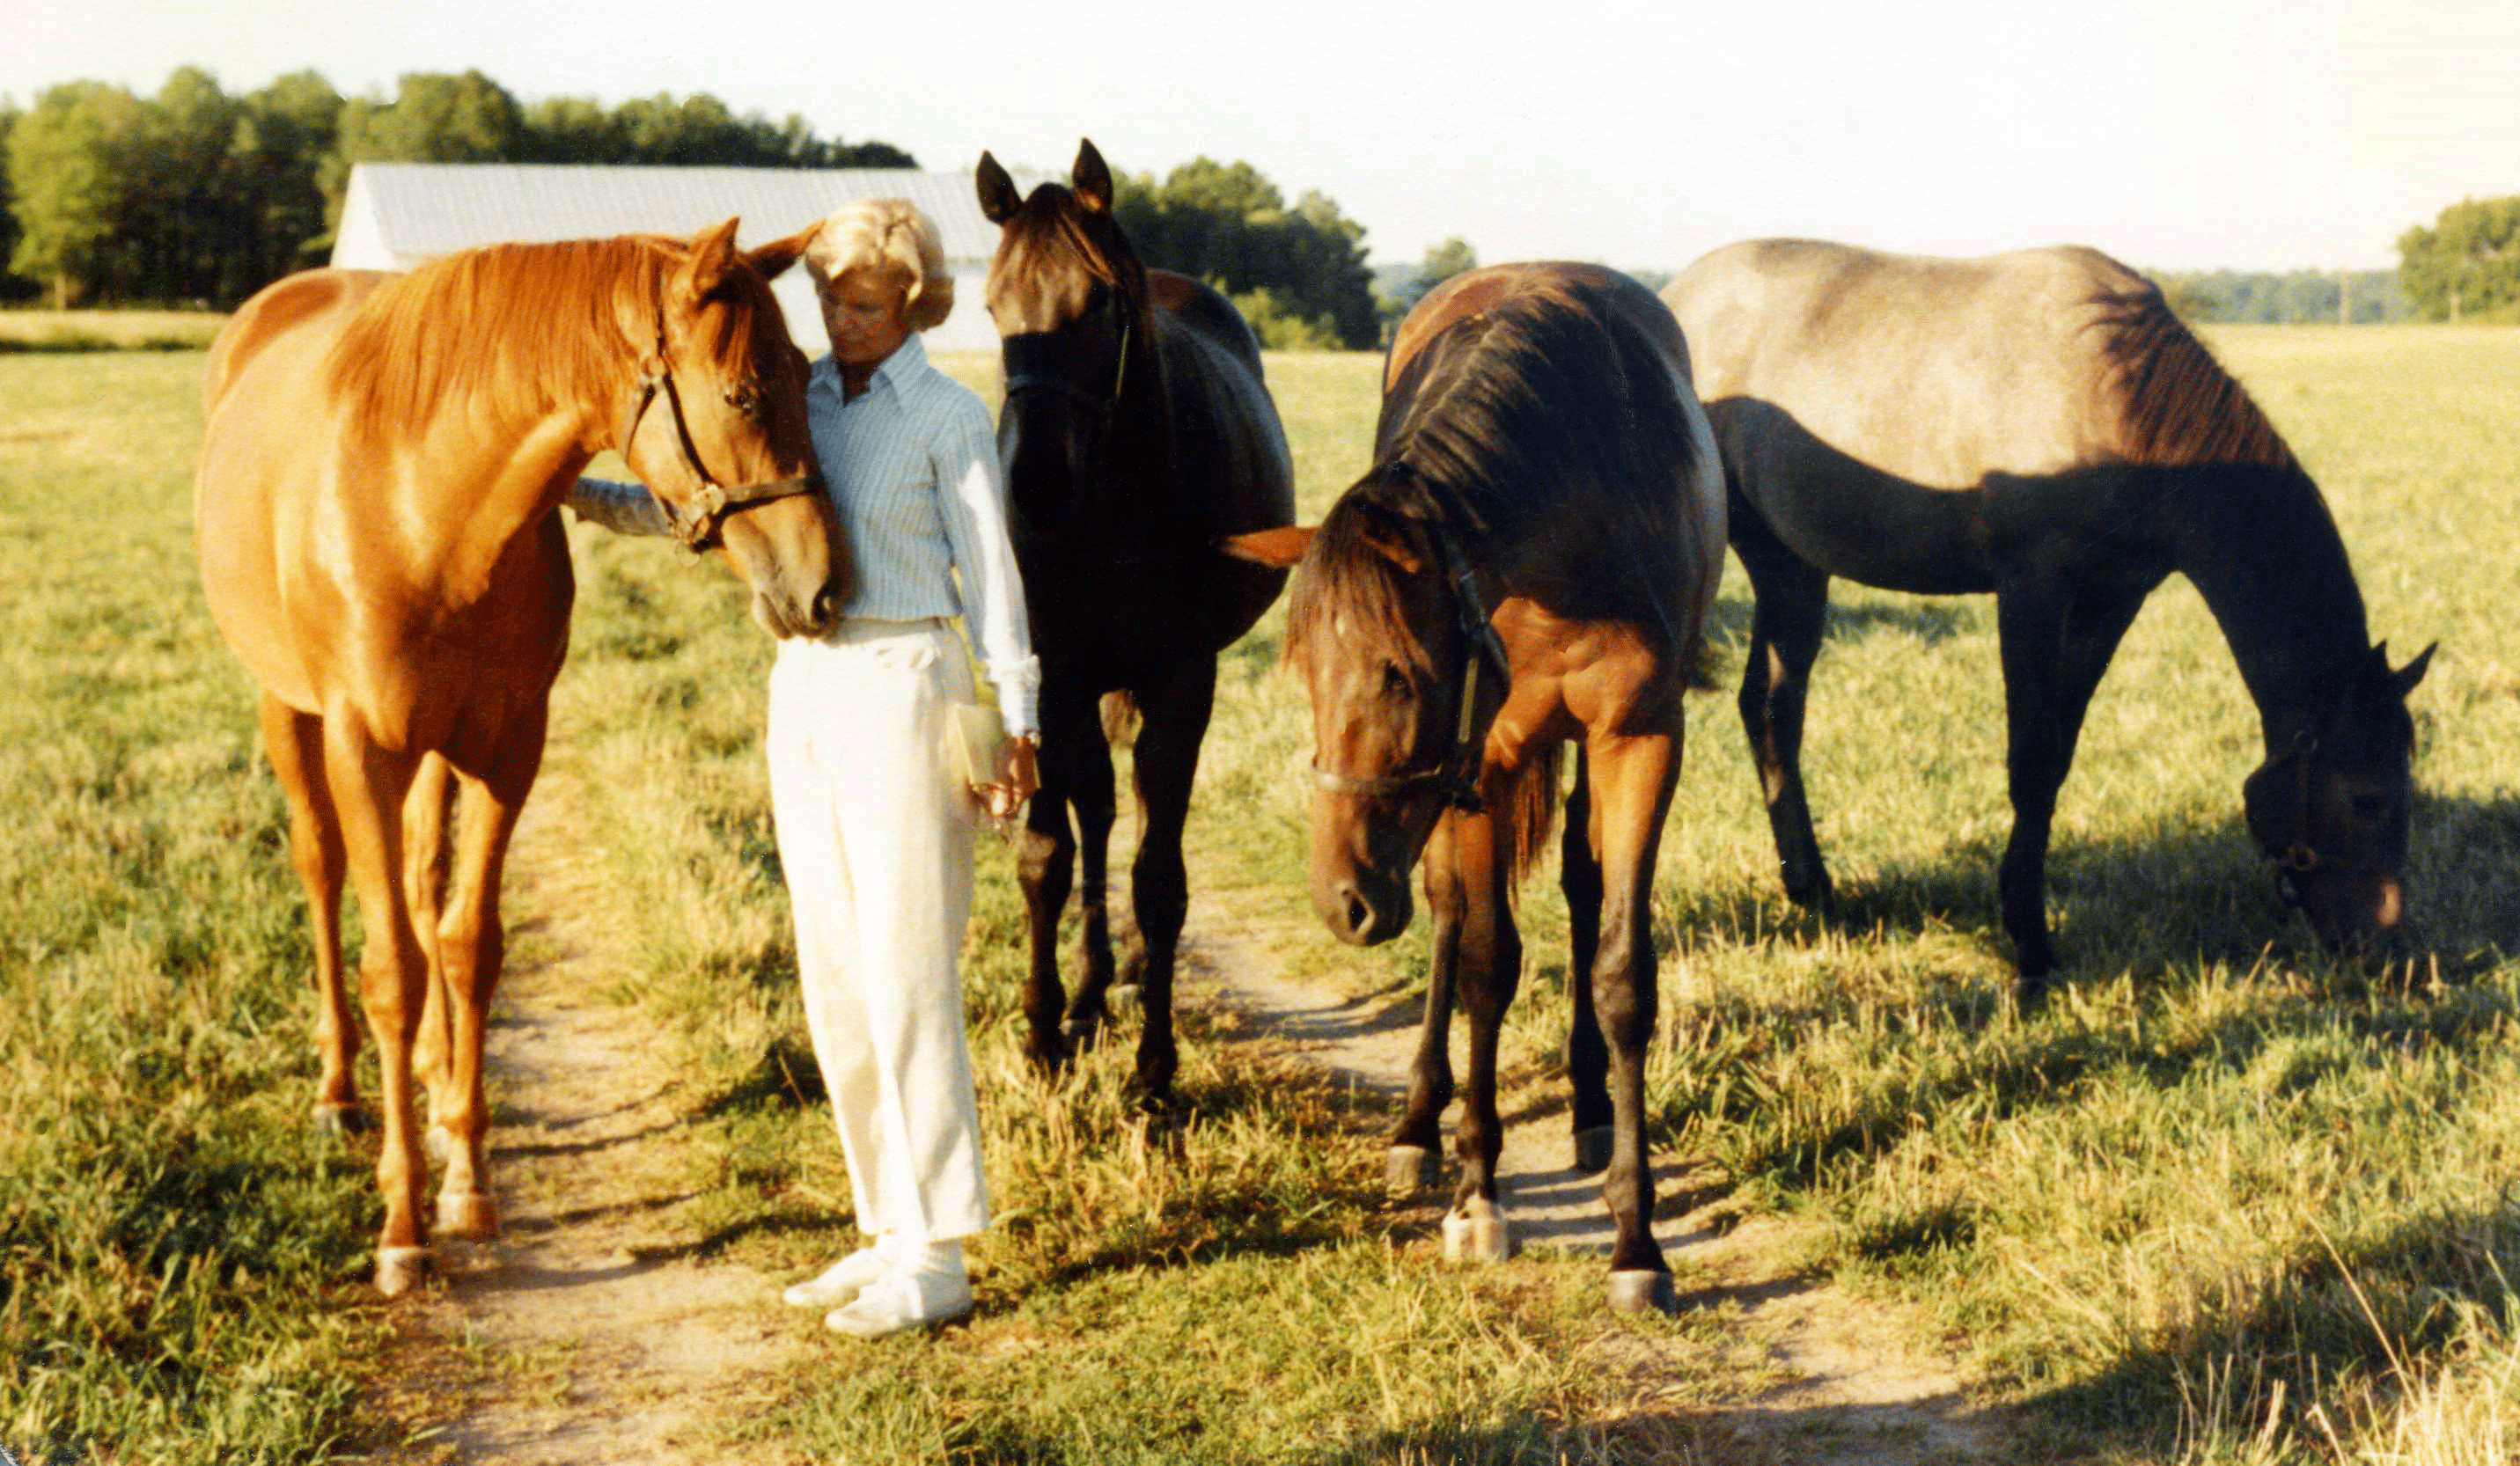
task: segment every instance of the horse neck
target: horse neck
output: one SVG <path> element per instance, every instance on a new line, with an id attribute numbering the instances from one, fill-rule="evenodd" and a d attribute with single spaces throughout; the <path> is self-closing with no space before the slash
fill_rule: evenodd
<path id="1" fill-rule="evenodd" d="M 2341 539 L 2317 486 L 2298 466 L 2259 467 L 2222 465 L 2185 471 L 2196 480 L 2172 497 L 2181 569 L 2197 588 L 2223 631 L 2261 718 L 2270 752 L 2318 725 L 2343 696 L 2368 646 L 2366 612 Z"/>

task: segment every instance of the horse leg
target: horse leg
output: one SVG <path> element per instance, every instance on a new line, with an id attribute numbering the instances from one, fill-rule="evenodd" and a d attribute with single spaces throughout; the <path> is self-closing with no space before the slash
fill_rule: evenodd
<path id="1" fill-rule="evenodd" d="M 1058 927 L 1072 883 L 1075 841 L 1070 830 L 1067 809 L 1079 740 L 1093 735 L 1086 726 L 1094 699 L 1077 694 L 1073 678 L 1045 677 L 1039 705 L 1043 735 L 1037 761 L 1038 790 L 1029 805 L 1019 850 L 1018 877 L 1026 909 L 1031 962 L 1022 1004 L 1028 1027 L 1025 1053 L 1036 1066 L 1049 1070 L 1064 1062 L 1068 1052 L 1058 1028 L 1064 999 L 1058 959 Z"/>
<path id="2" fill-rule="evenodd" d="M 385 1216 L 379 1236 L 376 1286 L 384 1297 L 397 1297 L 418 1282 L 428 1266 L 420 1199 L 428 1177 L 414 1106 L 412 1053 L 428 968 L 403 894 L 404 804 L 422 758 L 382 745 L 346 711 L 323 718 L 324 768 L 335 807 L 339 814 L 350 877 L 359 899 L 365 942 L 360 980 L 362 1005 L 378 1045 L 382 1134 L 376 1172 Z"/>
<path id="3" fill-rule="evenodd" d="M 1413 1062 L 1406 1106 L 1386 1152 L 1386 1185 L 1396 1195 L 1409 1195 L 1433 1186 L 1440 1177 L 1441 1119 L 1456 1090 L 1449 1053 L 1449 1031 L 1453 1008 L 1464 899 L 1453 853 L 1455 818 L 1447 814 L 1432 830 L 1422 858 L 1430 938 L 1429 973 L 1419 1044 Z"/>
<path id="4" fill-rule="evenodd" d="M 1827 612 L 1828 574 L 1796 556 L 1736 491 L 1730 498 L 1731 539 L 1753 586 L 1754 605 L 1750 644 L 1738 698 L 1739 713 L 1759 773 L 1786 894 L 1798 906 L 1825 911 L 1833 901 L 1833 888 L 1816 839 L 1799 763 L 1809 674 L 1821 647 Z"/>
<path id="5" fill-rule="evenodd" d="M 1458 970 L 1462 1003 L 1469 1022 L 1464 1102 L 1455 1138 L 1462 1175 L 1442 1227 L 1445 1255 L 1449 1260 L 1501 1261 L 1512 1253 L 1510 1229 L 1499 1196 L 1497 1170 L 1504 1134 L 1497 1104 L 1497 1060 L 1502 1022 L 1518 983 L 1522 945 L 1510 915 L 1508 862 L 1502 846 L 1502 822 L 1494 814 L 1455 815 L 1455 877 L 1464 894 Z"/>
<path id="6" fill-rule="evenodd" d="M 1132 904 L 1142 947 L 1142 1029 L 1137 1060 L 1137 1080 L 1147 1100 L 1159 1102 L 1168 1096 L 1178 1060 L 1173 1025 L 1172 989 L 1178 940 L 1186 919 L 1188 891 L 1182 845 L 1199 750 L 1212 713 L 1216 668 L 1213 655 L 1180 662 L 1141 690 L 1142 723 L 1132 762 L 1142 835 L 1132 868 Z"/>
<path id="7" fill-rule="evenodd" d="M 2020 997 L 2031 1001 L 2043 997 L 2055 960 L 2046 915 L 2046 863 L 2057 791 L 2071 764 L 2090 699 L 2116 647 L 2142 604 L 2143 595 L 2096 591 L 2071 599 L 2026 588 L 2002 590 L 1997 597 L 2000 649 L 2006 693 L 2008 783 L 2015 822 L 1998 874 L 2002 920 L 2017 951 Z"/>
<path id="8" fill-rule="evenodd" d="M 1610 1164 L 1614 1134 L 1612 1107 L 1606 1086 L 1608 1054 L 1596 1007 L 1593 971 L 1598 948 L 1602 878 L 1598 852 L 1601 832 L 1598 814 L 1589 787 L 1589 756 L 1579 742 L 1573 789 L 1565 807 L 1561 850 L 1561 888 L 1566 899 L 1571 938 L 1568 976 L 1572 1008 L 1567 1052 L 1573 1136 L 1573 1170 L 1588 1174 L 1601 1172 Z"/>
<path id="9" fill-rule="evenodd" d="M 292 859 L 306 895 L 315 955 L 321 1079 L 313 1115 L 319 1129 L 354 1129 L 363 1123 L 357 1106 L 353 1067 L 360 1042 L 359 1025 L 342 974 L 339 918 L 346 861 L 340 824 L 324 773 L 322 718 L 299 712 L 265 692 L 260 699 L 260 723 L 266 750 L 290 809 Z"/>
<path id="10" fill-rule="evenodd" d="M 431 1159 L 444 1160 L 449 1150 L 445 1122 L 455 1098 L 448 1088 L 451 1074 L 444 969 L 437 937 L 447 885 L 447 856 L 455 791 L 452 770 L 442 755 L 430 752 L 422 759 L 405 800 L 403 822 L 403 891 L 427 967 L 422 1007 L 414 1044 L 412 1068 L 428 1094 L 429 1121 L 422 1135 Z"/>
<path id="11" fill-rule="evenodd" d="M 479 1240 L 499 1235 L 499 1216 L 486 1179 L 488 1114 L 482 1077 L 487 1013 L 503 967 L 505 948 L 500 899 L 505 861 L 517 822 L 539 769 L 545 741 L 547 707 L 539 704 L 505 732 L 484 770 L 465 773 L 461 781 L 462 812 L 451 885 L 438 931 L 439 969 L 446 995 L 451 1044 L 449 1073 L 435 1121 L 448 1137 L 446 1168 L 438 1194 L 436 1226 L 443 1233 Z"/>
<path id="12" fill-rule="evenodd" d="M 1111 751 L 1099 716 L 1080 720 L 1081 735 L 1071 742 L 1076 756 L 1069 766 L 1071 781 L 1068 794 L 1078 845 L 1080 924 L 1079 956 L 1083 971 L 1077 990 L 1067 1004 L 1062 1036 L 1079 1046 L 1091 1044 L 1108 1020 L 1107 995 L 1115 972 L 1109 930 L 1107 893 L 1107 860 L 1116 802 Z"/>
<path id="13" fill-rule="evenodd" d="M 1676 706 L 1669 734 L 1594 736 L 1590 762 L 1603 881 L 1599 922 L 1600 946 L 1593 968 L 1599 1018 L 1608 1048 L 1613 1135 L 1603 1193 L 1616 1226 L 1607 1300 L 1617 1311 L 1676 1311 L 1677 1303 L 1666 1263 L 1651 1233 L 1654 1198 L 1644 1127 L 1644 1053 L 1658 1017 L 1657 974 L 1650 931 L 1650 897 L 1660 835 L 1677 778 L 1683 748 L 1681 720 Z"/>

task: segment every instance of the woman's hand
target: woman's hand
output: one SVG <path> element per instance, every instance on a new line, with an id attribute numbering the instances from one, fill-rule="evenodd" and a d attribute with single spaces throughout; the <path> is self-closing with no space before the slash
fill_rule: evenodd
<path id="1" fill-rule="evenodd" d="M 1036 760 L 1037 736 L 1027 734 L 1008 738 L 1003 745 L 997 777 L 982 792 L 984 808 L 992 818 L 1003 820 L 1013 818 L 1039 786 Z"/>

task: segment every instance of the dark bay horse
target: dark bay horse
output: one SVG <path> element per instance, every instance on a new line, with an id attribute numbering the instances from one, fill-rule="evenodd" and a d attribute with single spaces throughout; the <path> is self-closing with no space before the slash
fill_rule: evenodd
<path id="1" fill-rule="evenodd" d="M 345 870 L 358 895 L 366 937 L 359 995 L 379 1048 L 383 1125 L 378 1177 L 384 1203 L 375 1283 L 389 1298 L 408 1289 L 427 1266 L 422 1195 L 428 1177 L 410 1086 L 419 1073 L 448 1155 L 435 1228 L 466 1237 L 495 1236 L 498 1215 L 487 1186 L 481 1063 L 484 1019 L 505 953 L 497 900 L 506 848 L 543 754 L 549 690 L 564 654 L 574 581 L 557 507 L 593 455 L 613 446 L 672 511 L 687 544 L 721 547 L 752 588 L 755 617 L 776 636 L 819 632 L 837 603 L 838 530 L 813 472 L 803 403 L 805 372 L 766 283 L 801 252 L 807 234 L 739 253 L 733 219 L 687 242 L 641 238 L 496 247 L 448 257 L 405 276 L 322 269 L 289 277 L 247 301 L 211 347 L 195 506 L 202 577 L 213 620 L 259 685 L 265 745 L 291 808 L 292 853 L 311 905 L 321 998 L 322 1119 L 356 1113 L 350 1067 L 360 1041 L 340 973 L 339 900 Z"/>
<path id="2" fill-rule="evenodd" d="M 1317 527 L 1241 537 L 1235 550 L 1278 564 L 1298 560 L 1285 654 L 1308 682 L 1317 735 L 1309 863 L 1314 905 L 1335 935 L 1353 944 L 1387 942 L 1410 923 L 1409 874 L 1423 853 L 1433 931 L 1427 1032 L 1394 1152 L 1414 1171 L 1418 1147 L 1432 1147 L 1451 1084 L 1443 1031 L 1456 980 L 1470 1025 L 1465 1102 L 1456 1143 L 1462 1176 L 1444 1227 L 1448 1256 L 1502 1258 L 1511 1244 L 1497 1190 L 1496 1045 L 1522 961 L 1510 898 L 1554 816 L 1559 745 L 1578 743 L 1577 805 L 1569 807 L 1563 880 L 1574 918 L 1577 1036 L 1571 1046 L 1580 1132 L 1604 1107 L 1612 1124 L 1604 1194 L 1616 1223 L 1609 1300 L 1623 1311 L 1675 1306 L 1668 1269 L 1651 1233 L 1653 1199 L 1643 1124 L 1643 1052 L 1656 1019 L 1657 987 L 1648 904 L 1661 832 L 1682 759 L 1684 699 L 1722 567 L 1725 535 L 1722 473 L 1675 321 L 1642 286 L 1598 266 L 1530 263 L 1468 272 L 1437 288 L 1403 321 L 1387 359 L 1373 464 Z"/>
<path id="3" fill-rule="evenodd" d="M 1830 576 L 1920 594 L 1994 593 L 2007 705 L 2007 760 L 2015 824 L 1998 875 L 2002 923 L 2015 945 L 2024 996 L 2039 995 L 2054 962 L 2045 911 L 2045 866 L 2054 804 L 2095 685 L 2149 592 L 2176 569 L 2190 578 L 2217 619 L 2262 717 L 2266 759 L 2242 786 L 2249 830 L 2284 890 L 2330 948 L 2352 948 L 2397 927 L 2403 918 L 2412 724 L 2404 704 L 2432 653 L 2395 669 L 2368 637 L 2362 600 L 2322 495 L 2260 410 L 2139 276 L 2090 248 L 2052 247 L 1966 260 L 1898 256 L 1812 241 L 1757 241 L 1725 247 L 1692 264 L 1663 293 L 1688 334 L 1730 485 L 1731 536 L 1756 592 L 1752 639 L 1738 705 L 1761 774 L 1787 892 L 1800 905 L 1824 905 L 1831 895 L 1798 770 L 1806 682 L 1821 644 Z"/>
<path id="4" fill-rule="evenodd" d="M 1023 200 L 1004 169 L 985 153 L 976 171 L 979 204 L 1003 232 L 987 284 L 987 305 L 1003 339 L 1006 397 L 998 431 L 1011 501 L 1011 527 L 1042 667 L 1040 788 L 1030 807 L 1019 866 L 1033 955 L 1025 1000 L 1031 1057 L 1051 1065 L 1105 1023 L 1113 966 L 1105 900 L 1106 855 L 1115 800 L 1110 747 L 1097 708 L 1106 693 L 1127 693 L 1143 720 L 1133 755 L 1141 832 L 1130 887 L 1142 948 L 1131 963 L 1144 1000 L 1136 1078 L 1149 1099 L 1166 1096 L 1178 1062 L 1170 1009 L 1175 952 L 1189 903 L 1181 841 L 1199 750 L 1211 714 L 1218 653 L 1249 629 L 1282 591 L 1284 573 L 1230 559 L 1216 548 L 1223 537 L 1292 522 L 1292 465 L 1251 331 L 1228 301 L 1198 281 L 1142 264 L 1111 216 L 1113 181 L 1097 150 L 1083 142 L 1068 186 L 1042 184 Z M 1082 977 L 1063 1013 L 1056 932 L 1081 847 Z"/>

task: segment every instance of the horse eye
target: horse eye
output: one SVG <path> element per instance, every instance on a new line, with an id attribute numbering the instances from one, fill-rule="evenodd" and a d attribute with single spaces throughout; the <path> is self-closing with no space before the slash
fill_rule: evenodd
<path id="1" fill-rule="evenodd" d="M 729 389 L 725 394 L 726 404 L 747 418 L 758 420 L 763 414 L 763 405 L 761 397 L 754 389 L 746 387 Z"/>
<path id="2" fill-rule="evenodd" d="M 1405 699 L 1414 695 L 1414 687 L 1405 673 L 1396 662 L 1384 662 L 1381 671 L 1381 682 L 1384 694 L 1391 697 Z"/>

